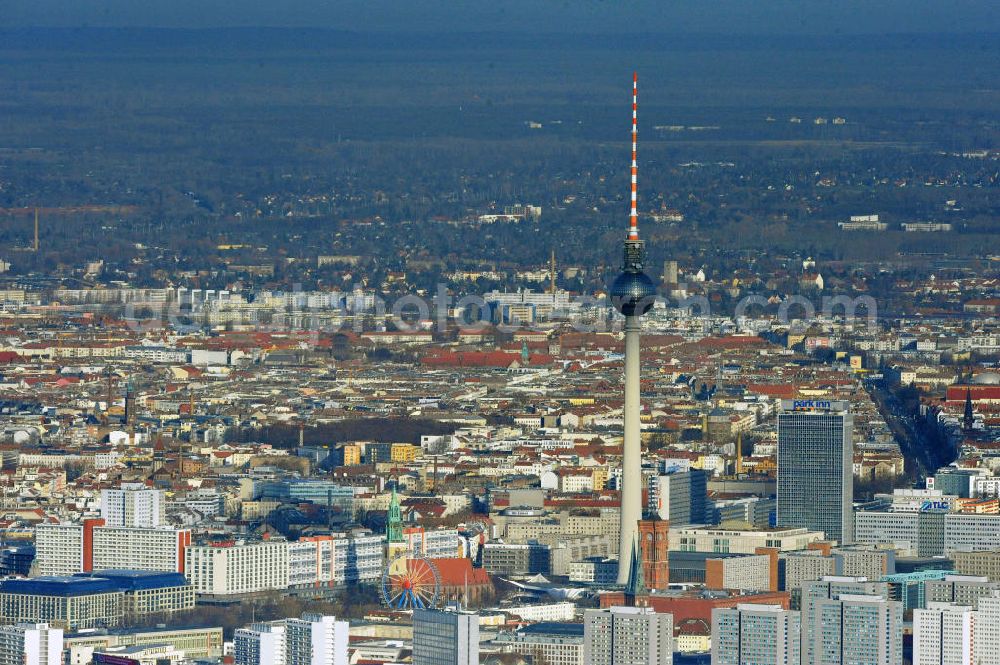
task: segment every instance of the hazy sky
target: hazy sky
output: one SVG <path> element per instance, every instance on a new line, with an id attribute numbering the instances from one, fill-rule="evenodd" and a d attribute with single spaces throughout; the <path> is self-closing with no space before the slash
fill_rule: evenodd
<path id="1" fill-rule="evenodd" d="M 667 33 L 873 34 L 891 32 L 1000 32 L 1000 0 L 489 0 L 31 0 L 0 0 L 0 27 L 47 26 L 151 26 L 174 27 L 253 26 L 309 26 L 365 31 L 495 31 L 588 33 L 633 31 Z"/>

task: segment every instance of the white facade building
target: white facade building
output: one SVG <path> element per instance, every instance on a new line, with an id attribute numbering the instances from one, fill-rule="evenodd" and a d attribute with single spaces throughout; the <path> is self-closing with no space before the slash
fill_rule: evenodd
<path id="1" fill-rule="evenodd" d="M 285 620 L 286 665 L 348 665 L 349 624 L 345 621 L 337 621 L 334 616 L 311 614 L 306 614 L 300 619 L 289 619 Z"/>
<path id="2" fill-rule="evenodd" d="M 118 489 L 103 489 L 101 493 L 101 516 L 106 526 L 121 527 L 155 528 L 165 526 L 165 498 L 162 490 L 150 489 L 139 483 L 125 483 Z"/>
<path id="3" fill-rule="evenodd" d="M 790 551 L 805 550 L 810 543 L 824 540 L 823 531 L 813 531 L 803 528 L 746 530 L 724 529 L 715 527 L 682 526 L 669 528 L 669 550 L 674 551 L 707 552 L 753 554 L 761 547 L 776 548 L 783 552 Z"/>
<path id="4" fill-rule="evenodd" d="M 191 533 L 188 529 L 108 527 L 102 526 L 99 520 L 86 520 L 81 524 L 41 524 L 36 527 L 36 566 L 39 575 L 69 575 L 97 570 L 120 569 L 170 571 L 183 571 L 184 551 L 191 541 Z"/>
<path id="5" fill-rule="evenodd" d="M 332 616 L 306 613 L 301 619 L 292 618 L 266 623 L 256 623 L 236 631 L 234 637 L 234 654 L 236 665 L 348 665 L 349 624 L 345 621 L 338 621 Z"/>
<path id="6" fill-rule="evenodd" d="M 978 608 L 975 619 L 974 650 L 974 663 L 1000 663 L 1000 592 L 995 591 L 989 596 L 979 598 Z"/>
<path id="7" fill-rule="evenodd" d="M 913 615 L 913 665 L 973 665 L 973 640 L 975 621 L 975 613 L 970 606 L 931 602 L 926 609 L 915 609 Z"/>
<path id="8" fill-rule="evenodd" d="M 515 653 L 530 657 L 533 662 L 539 662 L 548 665 L 587 665 L 584 659 L 583 632 L 579 624 L 567 623 L 541 623 L 527 626 L 515 632 L 501 632 L 492 643 L 504 653 Z"/>
<path id="9" fill-rule="evenodd" d="M 747 663 L 766 663 L 775 665 L 800 662 L 800 614 L 796 611 L 784 610 L 781 605 L 740 604 L 735 608 L 715 608 L 712 612 L 711 662 L 715 665 L 743 665 Z"/>
<path id="10" fill-rule="evenodd" d="M 36 550 L 35 565 L 40 576 L 57 576 L 70 575 L 83 571 L 83 526 L 79 524 L 39 524 L 35 531 L 35 544 Z"/>
<path id="11" fill-rule="evenodd" d="M 334 584 L 349 584 L 361 582 L 370 582 L 380 579 L 383 571 L 384 553 L 384 539 L 383 535 L 370 534 L 366 535 L 342 535 L 333 538 L 333 572 L 332 576 Z"/>
<path id="12" fill-rule="evenodd" d="M 846 663 L 864 663 L 868 665 L 902 665 L 902 633 L 903 613 L 902 602 L 888 601 L 881 596 L 842 594 L 835 598 L 817 599 L 803 619 L 810 624 L 811 644 L 809 648 L 802 648 L 802 665 L 842 665 Z"/>
<path id="13" fill-rule="evenodd" d="M 86 548 L 84 554 L 84 571 L 118 569 L 172 571 L 182 572 L 184 563 L 184 550 L 191 541 L 191 531 L 186 529 L 158 528 L 96 527 L 93 531 L 91 561 L 88 568 Z"/>
<path id="14" fill-rule="evenodd" d="M 587 609 L 584 614 L 584 661 L 589 665 L 673 665 L 673 619 L 671 614 L 659 613 L 647 607 L 613 607 L 608 609 Z"/>
<path id="15" fill-rule="evenodd" d="M 53 628 L 44 623 L 20 623 L 15 625 L 0 627 L 0 665 L 62 665 L 63 629 Z"/>
<path id="16" fill-rule="evenodd" d="M 461 555 L 461 542 L 457 529 L 449 528 L 444 529 L 432 529 L 424 531 L 423 542 L 423 547 L 424 555 L 430 558 L 453 558 Z"/>
<path id="17" fill-rule="evenodd" d="M 302 538 L 292 542 L 277 539 L 251 543 L 226 543 L 194 546 L 186 548 L 185 573 L 198 594 L 229 595 L 292 587 L 345 585 L 372 582 L 381 577 L 384 564 L 384 537 L 376 534 L 338 534 Z"/>
<path id="18" fill-rule="evenodd" d="M 277 624 L 253 624 L 249 627 L 236 630 L 234 636 L 234 655 L 236 665 L 286 665 L 285 626 Z"/>
<path id="19" fill-rule="evenodd" d="M 501 610 L 509 615 L 517 617 L 528 622 L 571 622 L 575 615 L 577 605 L 571 601 L 553 603 L 507 606 Z"/>
<path id="20" fill-rule="evenodd" d="M 186 551 L 185 573 L 197 594 L 220 595 L 243 594 L 269 590 L 283 590 L 289 586 L 289 543 L 282 541 L 262 541 L 242 544 L 232 543 L 191 546 Z"/>

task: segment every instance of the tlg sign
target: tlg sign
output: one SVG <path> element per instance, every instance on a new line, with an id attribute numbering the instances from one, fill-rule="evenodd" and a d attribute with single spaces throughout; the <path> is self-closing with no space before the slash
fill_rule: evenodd
<path id="1" fill-rule="evenodd" d="M 950 505 L 948 501 L 942 500 L 925 500 L 921 502 L 919 512 L 937 511 L 939 510 L 946 511 L 950 510 Z"/>

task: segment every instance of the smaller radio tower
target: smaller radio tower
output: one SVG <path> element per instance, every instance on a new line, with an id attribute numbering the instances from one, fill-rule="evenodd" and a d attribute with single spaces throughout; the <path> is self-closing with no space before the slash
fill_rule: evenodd
<path id="1" fill-rule="evenodd" d="M 555 295 L 556 291 L 556 258 L 554 248 L 551 252 L 550 263 L 550 293 Z"/>
<path id="2" fill-rule="evenodd" d="M 131 376 L 126 383 L 124 409 L 124 423 L 129 432 L 131 432 L 135 415 L 135 389 Z"/>
<path id="3" fill-rule="evenodd" d="M 34 211 L 34 237 L 33 250 L 36 254 L 39 250 L 39 209 L 36 207 Z"/>

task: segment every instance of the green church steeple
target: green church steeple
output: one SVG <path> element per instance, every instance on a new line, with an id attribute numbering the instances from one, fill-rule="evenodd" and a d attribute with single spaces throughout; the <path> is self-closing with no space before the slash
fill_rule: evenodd
<path id="1" fill-rule="evenodd" d="M 391 496 L 390 504 L 388 509 L 387 520 L 386 535 L 388 543 L 401 543 L 405 542 L 403 536 L 402 522 L 400 505 L 394 484 Z"/>

